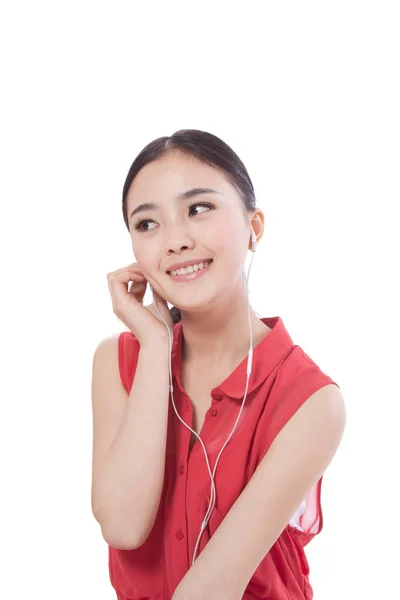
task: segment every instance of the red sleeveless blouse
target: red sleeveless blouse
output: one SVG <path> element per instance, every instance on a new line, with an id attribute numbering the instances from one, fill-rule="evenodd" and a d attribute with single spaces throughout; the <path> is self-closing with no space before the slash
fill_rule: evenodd
<path id="1" fill-rule="evenodd" d="M 210 500 L 210 478 L 201 444 L 197 439 L 189 454 L 190 432 L 176 416 L 170 396 L 164 484 L 158 512 L 153 528 L 144 544 L 136 549 L 124 551 L 108 546 L 108 561 L 110 580 L 119 600 L 171 600 L 174 591 L 190 567 L 196 543 Z M 280 430 L 307 399 L 320 388 L 334 382 L 299 346 L 294 344 L 280 316 L 261 319 L 272 330 L 253 348 L 253 359 L 247 397 L 236 429 L 219 460 L 215 477 L 217 500 L 197 551 L 198 556 L 248 482 Z M 321 503 L 322 476 L 313 487 L 279 537 L 259 565 L 248 584 L 242 600 L 267 599 L 311 600 L 314 594 L 309 581 L 309 567 L 304 548 L 322 530 L 323 522 Z M 211 401 L 200 435 L 207 451 L 211 469 L 236 420 L 245 393 L 247 356 L 228 377 L 211 391 Z M 182 322 L 174 324 L 174 338 L 171 354 L 175 405 L 180 417 L 192 427 L 192 404 L 180 382 L 180 367 L 182 343 Z M 132 332 L 124 331 L 119 334 L 119 368 L 122 383 L 128 395 L 132 387 L 140 346 Z"/>

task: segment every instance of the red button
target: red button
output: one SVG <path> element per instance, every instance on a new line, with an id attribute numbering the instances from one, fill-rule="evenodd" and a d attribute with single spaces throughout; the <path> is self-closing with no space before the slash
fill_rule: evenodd
<path id="1" fill-rule="evenodd" d="M 175 535 L 176 539 L 181 540 L 184 538 L 184 534 L 181 528 L 180 528 L 176 531 Z"/>
<path id="2" fill-rule="evenodd" d="M 216 416 L 218 411 L 217 410 L 215 407 L 211 407 L 209 411 L 210 415 L 212 416 Z"/>
<path id="3" fill-rule="evenodd" d="M 182 462 L 179 469 L 180 474 L 183 474 L 185 469 L 184 465 Z"/>
<path id="4" fill-rule="evenodd" d="M 223 399 L 223 395 L 219 392 L 215 392 L 213 395 L 214 399 L 217 401 L 221 401 Z"/>

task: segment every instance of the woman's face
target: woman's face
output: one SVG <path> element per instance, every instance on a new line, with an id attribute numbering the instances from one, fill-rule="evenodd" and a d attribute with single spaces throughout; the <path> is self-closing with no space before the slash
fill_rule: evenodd
<path id="1" fill-rule="evenodd" d="M 234 285 L 242 284 L 242 271 L 249 245 L 250 219 L 246 221 L 239 194 L 220 171 L 176 151 L 146 165 L 139 172 L 130 186 L 127 197 L 127 212 L 134 256 L 145 277 L 160 296 L 183 311 L 206 308 L 225 292 L 230 293 Z M 183 282 L 175 281 L 167 272 L 173 264 L 193 260 L 200 262 L 205 259 L 213 259 L 212 263 L 199 278 Z M 208 188 L 216 191 L 194 195 L 181 199 L 179 195 L 194 188 Z M 145 203 L 153 203 L 155 207 L 141 210 L 131 217 L 133 210 Z"/>

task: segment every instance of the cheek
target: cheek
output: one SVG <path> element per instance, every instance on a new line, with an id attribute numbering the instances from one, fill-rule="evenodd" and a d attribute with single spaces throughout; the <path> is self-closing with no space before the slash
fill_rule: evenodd
<path id="1" fill-rule="evenodd" d="M 201 243 L 206 246 L 216 254 L 225 252 L 229 252 L 232 247 L 232 237 L 234 237 L 233 230 L 231 227 L 231 223 L 224 219 L 220 219 L 213 223 L 211 228 L 208 225 L 202 235 Z"/>
<path id="2" fill-rule="evenodd" d="M 235 220 L 223 219 L 211 230 L 207 230 L 206 234 L 207 238 L 203 243 L 218 257 L 219 256 L 225 263 L 233 265 L 238 262 L 242 261 L 243 255 L 243 249 L 242 240 L 243 233 Z"/>
<path id="3" fill-rule="evenodd" d="M 142 270 L 145 276 L 155 270 L 155 265 L 157 264 L 155 259 L 144 246 L 137 242 L 132 244 L 132 248 L 135 260 L 138 264 Z"/>

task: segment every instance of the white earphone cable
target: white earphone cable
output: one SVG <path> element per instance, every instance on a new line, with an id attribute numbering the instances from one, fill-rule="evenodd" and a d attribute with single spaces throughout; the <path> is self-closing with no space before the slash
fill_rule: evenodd
<path id="1" fill-rule="evenodd" d="M 250 304 L 248 286 L 249 275 L 257 242 L 253 228 L 251 232 L 252 250 L 251 259 L 247 276 L 243 273 L 245 283 L 245 287 L 248 295 L 248 316 L 250 332 L 250 345 L 247 364 L 247 377 L 244 397 L 237 419 L 231 432 L 221 449 L 215 463 L 213 472 L 212 474 L 205 446 L 199 435 L 184 422 L 179 415 L 175 405 L 173 394 L 171 354 L 172 346 L 170 328 L 161 314 L 154 299 L 153 288 L 150 286 L 153 297 L 154 304 L 157 311 L 168 330 L 169 348 L 169 359 L 170 389 L 173 406 L 176 414 L 179 419 L 190 431 L 196 435 L 202 445 L 211 481 L 210 502 L 206 515 L 202 523 L 199 536 L 197 540 L 192 561 L 192 565 L 194 564 L 197 552 L 198 546 L 200 542 L 202 534 L 207 525 L 216 502 L 216 491 L 214 478 L 218 462 L 222 452 L 228 443 L 232 436 L 236 427 L 243 409 L 244 403 L 246 399 L 250 375 L 252 366 L 253 344 L 250 311 Z"/>

